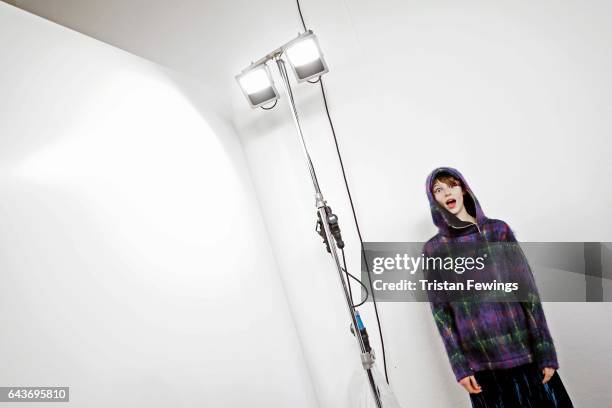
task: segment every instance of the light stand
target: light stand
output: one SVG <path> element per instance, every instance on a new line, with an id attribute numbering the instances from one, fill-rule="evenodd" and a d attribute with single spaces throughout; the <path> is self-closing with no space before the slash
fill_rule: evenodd
<path id="1" fill-rule="evenodd" d="M 387 408 L 400 407 L 385 383 L 380 388 L 376 384 L 374 360 L 374 354 L 371 348 L 367 332 L 354 305 L 348 288 L 349 282 L 344 280 L 343 271 L 337 249 L 344 247 L 337 219 L 323 197 L 302 131 L 284 58 L 286 57 L 298 82 L 304 82 L 325 74 L 328 70 L 316 37 L 312 31 L 308 30 L 289 42 L 262 57 L 235 77 L 251 107 L 269 109 L 275 106 L 280 96 L 274 85 L 267 62 L 274 61 L 282 79 L 287 100 L 314 188 L 318 220 L 317 232 L 323 237 L 327 250 L 331 255 L 338 275 L 351 321 L 351 330 L 357 340 L 361 353 L 361 361 L 369 382 L 369 386 L 377 408 L 383 408 L 383 399 Z M 275 103 L 269 108 L 264 108 L 264 104 Z"/>
<path id="2" fill-rule="evenodd" d="M 372 369 L 374 362 L 374 355 L 368 344 L 367 347 L 359 329 L 363 326 L 358 323 L 352 301 L 345 281 L 343 277 L 343 270 L 340 261 L 332 232 L 330 226 L 326 202 L 321 192 L 316 175 L 304 138 L 294 100 L 292 90 L 286 69 L 285 62 L 282 58 L 282 52 L 273 56 L 282 78 L 287 100 L 306 161 L 314 189 L 315 195 L 315 200 L 318 214 L 323 226 L 326 241 L 334 262 L 343 292 L 351 321 L 353 330 L 361 351 L 361 359 L 363 367 L 366 372 L 368 380 L 377 408 L 383 408 L 378 387 L 377 387 L 373 376 Z"/>

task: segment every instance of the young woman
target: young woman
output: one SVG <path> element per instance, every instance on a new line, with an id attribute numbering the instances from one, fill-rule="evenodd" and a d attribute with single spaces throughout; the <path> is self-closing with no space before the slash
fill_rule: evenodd
<path id="1" fill-rule="evenodd" d="M 431 301 L 431 306 L 434 319 L 441 336 L 456 379 L 469 393 L 473 407 L 480 408 L 569 408 L 573 406 L 557 371 L 559 367 L 556 352 L 539 299 L 523 302 L 449 302 Z M 423 252 L 426 256 L 443 253 L 448 250 L 450 244 L 458 242 L 516 242 L 513 232 L 504 221 L 486 218 L 474 194 L 458 170 L 448 167 L 439 167 L 427 177 L 426 188 L 434 223 L 440 231 L 424 245 Z M 524 256 L 518 260 L 523 265 L 517 265 L 532 275 Z M 494 257 L 488 261 L 497 262 Z"/>

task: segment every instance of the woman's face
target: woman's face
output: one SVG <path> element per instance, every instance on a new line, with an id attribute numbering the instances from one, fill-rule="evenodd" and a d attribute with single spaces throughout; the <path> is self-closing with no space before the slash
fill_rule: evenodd
<path id="1" fill-rule="evenodd" d="M 460 185 L 451 186 L 438 180 L 436 180 L 433 186 L 432 191 L 437 202 L 453 214 L 456 215 L 464 208 L 463 194 L 464 194 Z"/>

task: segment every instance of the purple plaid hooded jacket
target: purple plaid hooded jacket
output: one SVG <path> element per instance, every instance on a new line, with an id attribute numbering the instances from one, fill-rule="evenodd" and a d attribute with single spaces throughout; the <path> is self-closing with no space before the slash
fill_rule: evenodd
<path id="1" fill-rule="evenodd" d="M 559 368 L 556 353 L 537 292 L 526 302 L 446 302 L 430 301 L 434 319 L 443 341 L 449 360 L 457 381 L 477 371 L 510 368 L 535 361 L 540 369 L 546 367 Z M 484 214 L 476 197 L 463 176 L 455 168 L 441 167 L 436 169 L 427 177 L 426 188 L 434 223 L 440 231 L 424 245 L 423 254 L 427 256 L 445 251 L 446 244 L 456 242 L 517 242 L 511 229 L 504 221 L 487 218 Z M 465 188 L 464 203 L 467 211 L 476 218 L 478 224 L 462 221 L 437 203 L 431 191 L 432 184 L 441 172 L 447 173 L 462 181 Z M 520 250 L 520 257 L 511 267 L 521 268 L 533 278 L 526 259 Z"/>

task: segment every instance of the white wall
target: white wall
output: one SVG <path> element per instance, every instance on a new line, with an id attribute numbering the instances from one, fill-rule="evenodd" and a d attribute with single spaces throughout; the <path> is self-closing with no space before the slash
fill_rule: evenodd
<path id="1" fill-rule="evenodd" d="M 212 112 L 208 90 L 186 78 L 134 56 L 0 2 L 0 221 L 0 319 L 2 323 L 0 383 L 4 386 L 71 386 L 71 406 L 80 407 L 240 407 L 318 407 L 296 333 L 240 145 L 234 131 Z"/>
<path id="2" fill-rule="evenodd" d="M 610 49 L 609 3 L 604 1 L 513 1 L 421 2 L 342 0 L 301 0 L 306 21 L 318 33 L 331 69 L 326 84 L 365 237 L 369 240 L 424 240 L 434 234 L 423 189 L 425 174 L 439 164 L 455 165 L 470 179 L 488 215 L 505 219 L 515 230 L 520 240 L 610 240 L 605 209 L 610 207 L 611 195 L 596 181 L 609 172 L 610 132 Z M 286 110 L 250 112 L 232 77 L 250 61 L 296 34 L 300 27 L 295 3 L 277 0 L 246 1 L 184 0 L 179 7 L 170 2 L 51 0 L 43 1 L 19 0 L 15 3 L 93 36 L 176 69 L 198 75 L 226 94 L 215 96 L 216 106 L 233 92 L 234 113 L 271 234 L 292 310 L 323 407 L 346 407 L 346 386 L 358 365 L 335 275 L 313 232 L 314 216 L 309 182 Z M 466 396 L 456 385 L 426 307 L 416 304 L 384 305 L 382 310 L 393 385 L 405 406 L 442 407 L 466 405 Z M 584 406 L 608 406 L 604 379 L 611 374 L 604 357 L 609 350 L 611 334 L 600 322 L 608 320 L 609 305 L 545 304 L 545 308 L 560 351 L 561 374 L 576 402 Z M 354 272 L 358 270 L 356 243 L 347 206 L 316 87 L 302 84 L 297 95 L 326 196 L 341 218 Z M 563 200 L 550 201 L 559 194 L 552 185 L 535 185 L 533 176 L 554 177 L 559 170 L 564 178 Z M 370 333 L 375 331 L 374 318 L 366 313 Z M 507 171 L 501 181 L 493 176 Z"/>
<path id="3" fill-rule="evenodd" d="M 365 239 L 371 241 L 423 241 L 435 234 L 424 189 L 425 176 L 439 164 L 459 168 L 470 182 L 488 216 L 507 220 L 521 241 L 612 241 L 608 214 L 612 198 L 609 185 L 612 119 L 612 57 L 609 52 L 612 32 L 608 17 L 612 9 L 609 2 L 452 1 L 310 1 L 302 3 L 307 22 L 318 34 L 331 70 L 326 79 L 329 99 Z M 314 232 L 315 213 L 310 182 L 284 101 L 273 111 L 250 111 L 236 88 L 234 120 L 244 146 L 318 394 L 323 407 L 349 407 L 346 396 L 349 380 L 359 361 L 332 266 Z M 467 394 L 456 384 L 426 304 L 380 304 L 392 384 L 403 406 L 429 407 L 469 406 Z M 612 331 L 606 323 L 612 311 L 612 304 L 548 303 L 544 305 L 558 350 L 561 376 L 577 407 L 612 406 L 607 386 L 612 370 L 607 357 L 612 350 Z M 359 271 L 358 244 L 317 85 L 302 84 L 296 87 L 299 107 L 324 194 L 340 218 L 350 250 L 350 270 Z M 369 305 L 365 320 L 371 334 L 375 332 L 375 321 Z"/>

